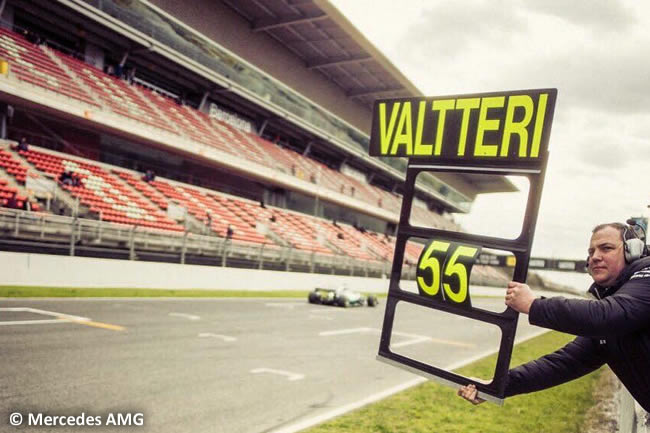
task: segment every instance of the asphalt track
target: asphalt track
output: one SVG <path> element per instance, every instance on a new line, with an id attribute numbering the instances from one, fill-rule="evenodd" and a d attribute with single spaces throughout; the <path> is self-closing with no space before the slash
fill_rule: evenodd
<path id="1" fill-rule="evenodd" d="M 375 360 L 385 307 L 345 309 L 311 305 L 301 299 L 157 299 L 4 299 L 0 301 L 0 432 L 33 431 L 77 432 L 82 431 L 205 432 L 292 432 L 418 382 L 420 377 Z M 396 350 L 442 367 L 456 365 L 496 349 L 498 331 L 454 316 L 438 314 L 419 308 L 399 310 L 392 343 Z M 143 413 L 144 426 L 118 427 L 26 427 L 28 414 L 100 416 L 105 425 L 109 413 Z M 502 310 L 502 299 L 480 298 L 474 303 L 493 310 Z M 21 428 L 9 425 L 9 413 L 20 412 L 25 419 Z M 520 320 L 519 338 L 541 331 Z"/>

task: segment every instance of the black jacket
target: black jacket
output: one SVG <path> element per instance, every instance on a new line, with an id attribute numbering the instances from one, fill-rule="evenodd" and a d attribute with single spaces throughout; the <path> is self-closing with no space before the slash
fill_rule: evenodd
<path id="1" fill-rule="evenodd" d="M 568 299 L 560 297 L 535 300 L 531 306 L 528 319 L 531 324 L 579 336 L 560 350 L 510 370 L 506 390 L 506 396 L 542 390 L 575 379 L 593 371 L 607 363 L 635 399 L 646 411 L 650 411 L 650 256 L 638 260 L 627 266 L 612 287 L 606 288 L 593 284 L 589 290 L 598 299 L 594 300 Z"/>

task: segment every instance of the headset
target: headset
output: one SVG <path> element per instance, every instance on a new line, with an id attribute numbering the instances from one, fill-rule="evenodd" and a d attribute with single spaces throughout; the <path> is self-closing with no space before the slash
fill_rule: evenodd
<path id="1" fill-rule="evenodd" d="M 635 220 L 631 219 L 627 219 L 626 224 L 619 224 L 623 229 L 624 253 L 625 262 L 628 264 L 648 255 L 648 250 L 644 240 L 639 237 L 634 228 L 637 224 Z M 588 255 L 586 262 L 587 271 L 590 273 L 589 266 L 589 261 L 590 257 Z M 645 231 L 641 225 L 637 225 L 643 231 L 645 239 Z"/>
<path id="2" fill-rule="evenodd" d="M 638 236 L 634 227 L 637 226 L 636 221 L 632 219 L 628 219 L 626 222 L 625 229 L 623 234 L 625 253 L 625 259 L 626 263 L 630 263 L 647 255 L 647 247 L 645 241 Z M 641 225 L 638 225 L 643 231 L 645 239 L 645 231 Z M 632 233 L 632 236 L 628 236 L 628 233 Z"/>

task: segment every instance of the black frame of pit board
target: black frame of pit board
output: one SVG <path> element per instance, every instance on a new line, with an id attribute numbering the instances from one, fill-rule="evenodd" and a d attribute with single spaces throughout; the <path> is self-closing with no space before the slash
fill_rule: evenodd
<path id="1" fill-rule="evenodd" d="M 455 167 L 414 159 L 409 160 L 393 263 L 379 350 L 377 359 L 381 361 L 453 387 L 472 383 L 478 388 L 478 396 L 494 403 L 503 404 L 507 375 L 510 363 L 519 313 L 509 307 L 502 313 L 493 312 L 474 307 L 468 309 L 401 290 L 399 286 L 402 270 L 406 243 L 410 237 L 429 239 L 433 238 L 482 246 L 486 248 L 511 251 L 516 259 L 513 280 L 519 282 L 525 282 L 541 197 L 548 156 L 546 146 L 539 166 L 534 168 L 480 167 Z M 521 234 L 515 239 L 507 239 L 414 226 L 409 223 L 417 176 L 422 172 L 444 172 L 526 176 L 530 185 Z M 390 344 L 396 306 L 401 301 L 458 315 L 499 326 L 502 334 L 494 378 L 491 383 L 485 384 L 390 351 Z"/>

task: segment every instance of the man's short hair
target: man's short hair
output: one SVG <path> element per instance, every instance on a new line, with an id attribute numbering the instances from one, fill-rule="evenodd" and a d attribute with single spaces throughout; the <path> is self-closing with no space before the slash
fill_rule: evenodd
<path id="1" fill-rule="evenodd" d="M 625 241 L 626 233 L 630 232 L 627 226 L 621 223 L 614 222 L 612 223 L 605 223 L 597 225 L 592 231 L 592 235 L 593 234 L 608 227 L 611 227 L 619 231 L 621 238 L 621 240 Z M 626 237 L 630 238 L 634 236 L 632 233 Z"/>

